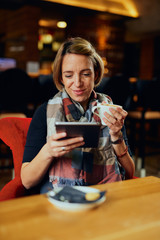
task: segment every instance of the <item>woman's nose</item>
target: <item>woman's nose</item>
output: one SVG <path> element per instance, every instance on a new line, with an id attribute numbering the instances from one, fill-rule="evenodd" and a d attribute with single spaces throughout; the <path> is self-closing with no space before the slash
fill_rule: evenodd
<path id="1" fill-rule="evenodd" d="M 79 75 L 76 75 L 75 78 L 74 82 L 76 87 L 82 86 L 81 85 L 81 79 Z"/>

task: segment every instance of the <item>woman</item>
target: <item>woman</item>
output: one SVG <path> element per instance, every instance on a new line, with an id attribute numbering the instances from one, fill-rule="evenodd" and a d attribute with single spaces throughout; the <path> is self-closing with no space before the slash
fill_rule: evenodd
<path id="1" fill-rule="evenodd" d="M 124 125 L 124 121 L 127 115 L 126 111 L 120 108 L 110 109 L 114 117 L 106 113 L 104 115 L 109 119 L 103 118 L 107 126 L 101 126 L 101 131 L 99 144 L 98 148 L 83 148 L 84 142 L 83 137 L 78 137 L 70 139 L 62 139 L 66 136 L 66 132 L 56 133 L 55 126 L 55 121 L 71 121 L 96 122 L 101 120 L 92 114 L 92 107 L 99 102 L 105 101 L 112 103 L 111 99 L 107 95 L 95 93 L 93 89 L 99 84 L 102 78 L 104 69 L 102 60 L 90 43 L 84 39 L 78 37 L 69 39 L 61 45 L 54 62 L 54 82 L 59 91 L 52 99 L 40 106 L 34 115 L 28 133 L 21 172 L 22 183 L 26 189 L 31 189 L 35 187 L 42 193 L 47 192 L 50 188 L 63 185 L 90 185 L 116 181 L 120 181 L 125 178 L 132 178 L 134 174 L 134 163 L 128 151 L 128 145 Z"/>

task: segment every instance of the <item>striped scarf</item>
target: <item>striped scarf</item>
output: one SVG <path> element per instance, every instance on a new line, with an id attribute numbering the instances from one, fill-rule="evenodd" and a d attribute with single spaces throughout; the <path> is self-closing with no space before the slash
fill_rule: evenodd
<path id="1" fill-rule="evenodd" d="M 97 148 L 77 148 L 66 154 L 61 157 L 54 158 L 49 172 L 49 178 L 52 183 L 54 187 L 65 185 L 71 185 L 69 186 L 80 185 L 91 185 L 122 180 L 118 162 L 111 143 L 109 139 L 109 128 L 106 126 L 101 126 L 100 134 L 99 143 Z M 69 96 L 65 90 L 61 91 L 63 92 L 58 92 L 53 98 L 48 101 L 47 110 L 47 138 L 52 135 L 56 133 L 55 122 L 57 121 L 66 122 L 64 121 L 73 122 L 100 122 L 100 118 L 92 113 L 92 107 L 98 104 L 96 103 L 104 101 L 111 104 L 112 102 L 110 98 L 106 95 L 98 93 L 92 92 L 88 106 L 88 109 L 85 111 L 79 103 L 72 100 Z"/>

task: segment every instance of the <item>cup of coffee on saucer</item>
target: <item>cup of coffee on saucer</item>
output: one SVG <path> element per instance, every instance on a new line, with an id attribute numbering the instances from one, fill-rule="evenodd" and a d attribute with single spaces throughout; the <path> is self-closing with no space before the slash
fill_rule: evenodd
<path id="1" fill-rule="evenodd" d="M 106 125 L 106 124 L 103 120 L 104 117 L 109 121 L 105 115 L 103 114 L 106 112 L 112 116 L 114 115 L 110 112 L 110 110 L 108 109 L 113 108 L 118 108 L 116 107 L 122 108 L 122 106 L 113 104 L 109 104 L 104 102 L 100 103 L 97 103 L 97 106 L 95 106 L 92 108 L 92 112 L 98 116 L 101 120 L 102 125 Z M 97 112 L 94 111 L 98 110 L 97 111 Z"/>

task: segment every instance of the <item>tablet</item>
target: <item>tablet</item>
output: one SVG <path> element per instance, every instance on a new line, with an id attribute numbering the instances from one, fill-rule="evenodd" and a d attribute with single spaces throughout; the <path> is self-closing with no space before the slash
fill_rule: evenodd
<path id="1" fill-rule="evenodd" d="M 71 138 L 76 137 L 83 136 L 85 144 L 81 147 L 94 148 L 98 147 L 99 138 L 100 132 L 100 124 L 87 122 L 56 122 L 55 125 L 57 133 L 64 132 L 68 133 L 66 138 Z"/>

